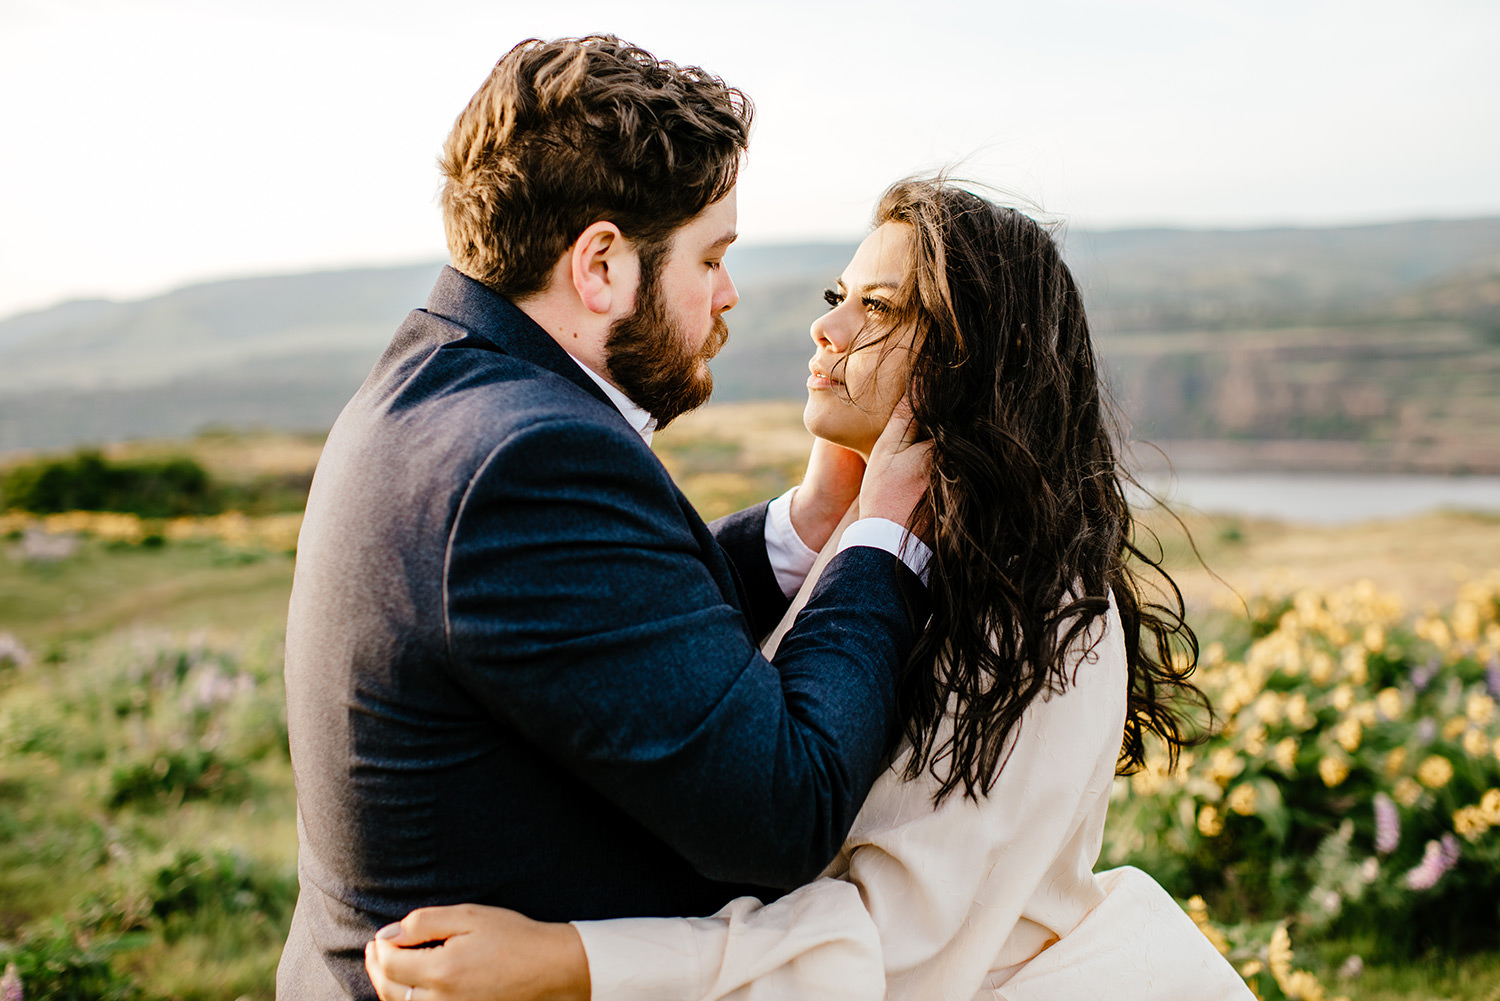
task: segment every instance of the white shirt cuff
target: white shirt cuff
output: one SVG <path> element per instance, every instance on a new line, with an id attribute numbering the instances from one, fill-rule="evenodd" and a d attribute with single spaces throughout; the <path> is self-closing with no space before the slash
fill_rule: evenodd
<path id="1" fill-rule="evenodd" d="M 767 554 L 778 585 L 787 598 L 793 598 L 802 585 L 816 560 L 818 553 L 809 548 L 797 534 L 792 524 L 790 512 L 792 496 L 798 488 L 794 487 L 769 503 L 765 526 L 765 538 Z"/>
<path id="2" fill-rule="evenodd" d="M 898 557 L 926 584 L 929 576 L 929 566 L 932 555 L 930 548 L 901 525 L 887 519 L 870 517 L 858 519 L 846 529 L 837 547 L 837 553 L 854 546 L 866 546 L 886 551 Z"/>
<path id="3" fill-rule="evenodd" d="M 606 1001 L 699 1001 L 712 984 L 700 966 L 698 933 L 720 940 L 727 936 L 727 929 L 716 923 L 704 920 L 644 918 L 570 922 L 582 940 L 588 963 L 592 997 Z M 711 943 L 723 949 L 721 940 Z"/>

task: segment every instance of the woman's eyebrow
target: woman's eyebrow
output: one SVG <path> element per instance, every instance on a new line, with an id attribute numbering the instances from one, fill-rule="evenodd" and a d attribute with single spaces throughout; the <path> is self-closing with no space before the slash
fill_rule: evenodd
<path id="1" fill-rule="evenodd" d="M 858 294 L 863 295 L 875 290 L 899 291 L 901 286 L 899 281 L 889 280 L 879 280 L 864 284 L 857 289 Z M 842 290 L 847 290 L 848 287 L 842 277 L 836 280 L 837 287 Z"/>

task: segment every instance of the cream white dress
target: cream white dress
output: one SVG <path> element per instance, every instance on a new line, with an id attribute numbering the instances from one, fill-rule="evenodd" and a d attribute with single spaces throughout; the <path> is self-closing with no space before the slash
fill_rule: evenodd
<path id="1" fill-rule="evenodd" d="M 791 999 L 1078 1001 L 1210 1001 L 1254 996 L 1165 890 L 1140 870 L 1126 867 L 1094 874 L 1125 720 L 1127 676 L 1121 624 L 1112 602 L 1109 612 L 1070 653 L 1077 667 L 1075 685 L 1028 708 L 993 789 L 976 802 L 958 792 L 934 808 L 937 783 L 928 773 L 910 782 L 900 777 L 911 752 L 907 747 L 874 785 L 839 855 L 817 880 L 765 906 L 751 897 L 737 899 L 709 918 L 575 922 L 588 956 L 594 1001 L 787 1001 Z"/>

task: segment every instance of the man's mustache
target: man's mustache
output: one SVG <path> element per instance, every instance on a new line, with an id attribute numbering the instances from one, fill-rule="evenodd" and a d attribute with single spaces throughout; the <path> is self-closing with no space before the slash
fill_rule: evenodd
<path id="1" fill-rule="evenodd" d="M 729 337 L 729 330 L 726 322 L 722 316 L 716 316 L 709 334 L 699 352 L 699 358 L 705 362 L 714 358 L 725 345 Z"/>

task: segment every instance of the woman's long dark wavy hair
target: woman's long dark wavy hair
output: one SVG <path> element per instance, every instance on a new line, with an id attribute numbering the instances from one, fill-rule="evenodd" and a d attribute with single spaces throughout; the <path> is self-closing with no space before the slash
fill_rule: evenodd
<path id="1" fill-rule="evenodd" d="M 1069 668 L 1092 623 L 1107 613 L 1112 592 L 1123 627 L 1129 674 L 1127 713 L 1118 771 L 1125 775 L 1144 765 L 1146 732 L 1158 734 L 1173 762 L 1180 747 L 1200 741 L 1189 705 L 1208 710 L 1207 698 L 1189 681 L 1199 649 L 1175 581 L 1136 543 L 1136 527 L 1123 489 L 1130 476 L 1116 461 L 1115 423 L 1106 403 L 1079 291 L 1049 232 L 1023 213 L 996 205 L 941 177 L 900 181 L 883 194 L 874 220 L 911 226 L 913 261 L 888 326 L 916 323 L 908 392 L 915 419 L 933 442 L 930 484 L 911 526 L 933 540 L 932 620 L 919 638 L 899 687 L 899 708 L 913 752 L 905 773 L 914 779 L 927 769 L 940 781 L 939 803 L 960 786 L 971 799 L 989 791 L 1004 763 L 1005 749 L 1032 700 L 1072 685 Z M 1162 579 L 1150 600 L 1139 575 L 1148 568 Z M 938 726 L 949 711 L 956 713 L 951 737 Z"/>

